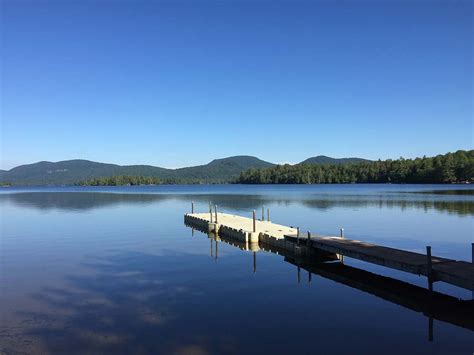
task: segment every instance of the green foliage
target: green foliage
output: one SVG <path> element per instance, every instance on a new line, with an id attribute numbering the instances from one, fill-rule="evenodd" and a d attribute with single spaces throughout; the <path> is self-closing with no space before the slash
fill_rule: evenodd
<path id="1" fill-rule="evenodd" d="M 319 165 L 309 164 L 287 165 L 279 165 L 274 167 L 262 169 L 250 169 L 241 173 L 236 182 L 246 184 L 316 184 L 339 183 L 448 183 L 474 181 L 474 150 L 466 151 L 460 150 L 454 153 L 449 153 L 430 158 L 403 159 L 345 164 Z"/>
<path id="2" fill-rule="evenodd" d="M 116 175 L 117 176 L 112 176 L 96 178 L 81 181 L 74 184 L 76 186 L 125 186 L 148 185 L 175 184 L 198 184 L 202 182 L 195 180 L 189 179 L 161 178 L 146 176 L 138 176 Z"/>
<path id="3" fill-rule="evenodd" d="M 313 157 L 312 157 L 305 160 L 298 164 L 307 164 L 328 165 L 341 165 L 353 163 L 357 163 L 370 162 L 370 160 L 363 159 L 359 158 L 332 158 L 327 156 L 321 155 Z"/>
<path id="4" fill-rule="evenodd" d="M 155 177 L 135 176 L 125 176 L 122 175 L 118 176 L 114 176 L 90 179 L 74 184 L 80 186 L 109 186 L 140 185 L 158 185 L 164 183 L 161 179 Z"/>

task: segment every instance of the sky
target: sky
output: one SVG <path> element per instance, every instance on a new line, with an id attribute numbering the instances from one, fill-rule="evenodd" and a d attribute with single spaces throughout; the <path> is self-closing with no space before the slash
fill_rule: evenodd
<path id="1" fill-rule="evenodd" d="M 172 1 L 43 1 L 1 0 L 1 21 L 0 170 L 44 160 L 55 161 L 78 158 L 120 164 L 147 164 L 166 167 L 177 167 L 204 164 L 214 159 L 235 155 L 251 155 L 276 163 L 294 163 L 316 155 L 377 159 L 430 156 L 473 147 L 473 6 L 471 1 Z"/>

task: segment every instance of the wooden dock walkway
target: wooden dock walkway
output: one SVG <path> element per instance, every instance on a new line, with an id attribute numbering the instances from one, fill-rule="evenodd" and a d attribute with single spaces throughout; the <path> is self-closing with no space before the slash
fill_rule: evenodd
<path id="1" fill-rule="evenodd" d="M 441 281 L 455 285 L 467 289 L 474 290 L 474 264 L 466 262 L 432 256 L 431 259 L 431 272 L 427 255 L 363 242 L 356 240 L 352 240 L 339 237 L 323 237 L 311 235 L 311 246 L 314 248 L 375 264 L 415 274 L 427 276 L 431 276 L 434 281 Z M 297 240 L 296 235 L 286 236 Z"/>
<path id="2" fill-rule="evenodd" d="M 281 225 L 263 220 L 256 220 L 254 211 L 252 219 L 240 216 L 213 211 L 206 213 L 190 213 L 185 215 L 185 223 L 194 228 L 207 232 L 214 232 L 237 240 L 244 243 L 262 243 L 288 251 L 296 255 L 304 255 L 316 258 L 322 255 L 339 255 L 415 274 L 428 276 L 430 290 L 434 281 L 442 281 L 456 286 L 474 291 L 474 263 L 431 256 L 429 247 L 427 254 L 423 254 L 392 248 L 334 236 L 323 236 L 309 233 L 301 234 L 297 228 Z"/>

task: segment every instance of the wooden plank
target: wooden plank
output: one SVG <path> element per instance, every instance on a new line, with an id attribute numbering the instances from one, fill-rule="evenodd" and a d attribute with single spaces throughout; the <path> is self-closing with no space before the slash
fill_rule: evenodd
<path id="1" fill-rule="evenodd" d="M 452 261 L 454 262 L 435 264 L 433 267 L 434 275 L 435 279 L 441 281 L 472 290 L 474 290 L 474 264 L 469 262 L 461 261 Z"/>

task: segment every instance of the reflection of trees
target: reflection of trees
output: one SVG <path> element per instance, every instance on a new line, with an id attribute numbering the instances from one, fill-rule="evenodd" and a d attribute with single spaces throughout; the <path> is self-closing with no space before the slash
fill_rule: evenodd
<path id="1" fill-rule="evenodd" d="M 327 210 L 338 207 L 353 208 L 362 208 L 367 207 L 413 209 L 434 210 L 462 216 L 467 215 L 474 215 L 474 201 L 464 199 L 458 200 L 425 199 L 418 197 L 414 199 L 364 195 L 360 196 L 352 195 L 334 195 L 284 196 L 258 195 L 218 194 L 131 194 L 82 192 L 84 193 L 66 192 L 49 193 L 45 192 L 31 192 L 27 193 L 0 194 L 0 202 L 5 200 L 20 206 L 42 209 L 81 210 L 86 210 L 114 205 L 127 204 L 150 204 L 171 200 L 194 202 L 207 205 L 210 200 L 222 210 L 228 209 L 247 212 L 253 209 L 258 209 L 263 205 L 277 204 L 286 205 L 298 205 L 321 210 Z"/>
<path id="2" fill-rule="evenodd" d="M 158 197 L 161 195 L 148 195 L 144 194 L 140 195 L 130 194 L 100 193 L 88 193 L 60 192 L 56 193 L 38 192 L 25 192 L 27 193 L 3 194 L 0 195 L 0 201 L 5 200 L 23 207 L 31 207 L 43 210 L 48 209 L 71 210 L 86 210 L 108 206 L 128 203 L 139 204 L 148 204 L 164 199 Z"/>
<path id="3" fill-rule="evenodd" d="M 368 207 L 389 208 L 410 209 L 422 209 L 426 211 L 434 209 L 438 211 L 461 215 L 474 215 L 474 201 L 454 201 L 420 200 L 395 200 L 391 199 L 387 200 L 355 200 L 349 199 L 347 200 L 339 199 L 337 200 L 308 200 L 302 201 L 302 203 L 313 208 L 324 210 L 336 207 Z"/>

